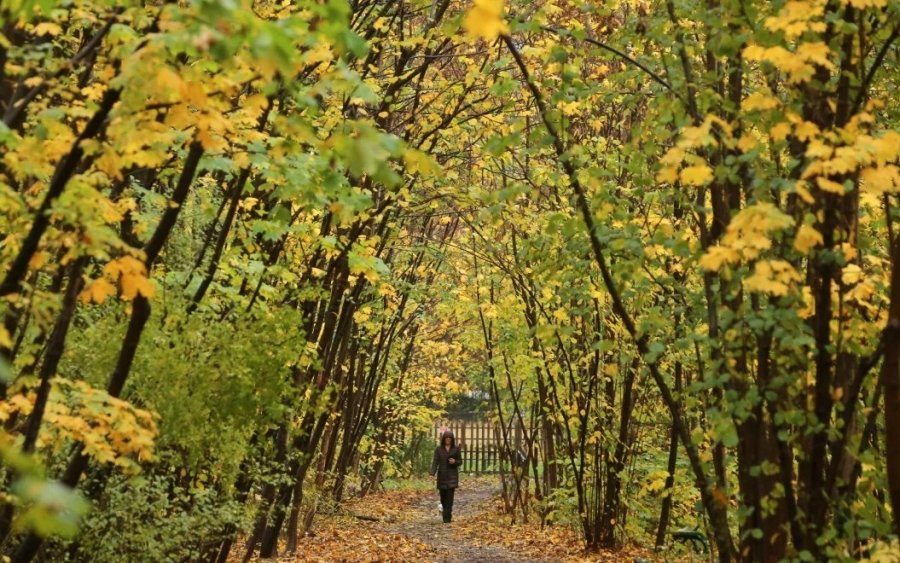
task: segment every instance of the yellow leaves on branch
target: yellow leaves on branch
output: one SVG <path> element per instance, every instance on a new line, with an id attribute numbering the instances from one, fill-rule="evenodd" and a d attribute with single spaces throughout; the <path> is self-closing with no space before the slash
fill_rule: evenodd
<path id="1" fill-rule="evenodd" d="M 786 295 L 793 286 L 802 280 L 802 275 L 794 269 L 789 262 L 782 260 L 760 260 L 755 265 L 753 275 L 743 280 L 743 287 L 749 291 L 764 293 L 779 296 Z"/>
<path id="2" fill-rule="evenodd" d="M 852 6 L 857 9 L 876 8 L 884 8 L 887 4 L 887 0 L 842 0 L 842 5 L 848 5 Z"/>
<path id="3" fill-rule="evenodd" d="M 787 82 L 796 84 L 808 81 L 812 78 L 815 72 L 815 64 L 830 70 L 834 68 L 834 64 L 829 60 L 830 50 L 824 42 L 806 42 L 799 45 L 795 51 L 790 51 L 781 46 L 765 47 L 756 44 L 752 44 L 746 47 L 743 52 L 744 58 L 750 61 L 767 62 L 773 65 L 777 69 L 787 75 Z"/>
<path id="4" fill-rule="evenodd" d="M 106 298 L 116 293 L 116 287 L 104 278 L 98 278 L 92 282 L 84 289 L 80 296 L 83 303 L 95 303 L 99 304 L 104 302 Z"/>
<path id="5" fill-rule="evenodd" d="M 858 171 L 860 175 L 862 189 L 868 193 L 877 195 L 896 192 L 900 187 L 900 169 L 895 163 L 900 156 L 900 132 L 890 131 L 879 137 L 856 133 L 851 130 L 844 130 L 842 141 L 849 143 L 842 146 L 833 146 L 822 140 L 817 139 L 809 143 L 805 154 L 811 161 L 802 174 L 802 180 L 814 180 L 817 187 L 824 192 L 842 195 L 848 193 L 840 179 Z"/>
<path id="6" fill-rule="evenodd" d="M 119 285 L 120 295 L 123 300 L 130 301 L 139 295 L 149 298 L 153 297 L 155 289 L 147 276 L 147 269 L 143 262 L 131 256 L 124 256 L 110 262 L 104 267 L 102 276 L 89 284 L 82 292 L 80 297 L 84 303 L 103 303 L 108 297 L 117 293 L 117 288 L 115 284 Z"/>
<path id="7" fill-rule="evenodd" d="M 762 91 L 755 91 L 741 102 L 741 108 L 745 111 L 751 111 L 770 110 L 779 106 L 780 104 L 779 100 L 768 92 Z"/>
<path id="8" fill-rule="evenodd" d="M 820 133 L 818 126 L 814 123 L 805 120 L 795 113 L 790 112 L 786 114 L 787 120 L 778 122 L 771 126 L 768 132 L 771 139 L 775 142 L 784 141 L 791 133 L 798 140 L 805 142 L 814 140 Z M 759 107 L 758 101 L 754 107 Z M 746 100 L 750 100 L 753 96 L 752 95 Z"/>
<path id="9" fill-rule="evenodd" d="M 733 142 L 733 130 L 730 124 L 715 115 L 707 115 L 702 124 L 698 126 L 689 126 L 681 129 L 674 147 L 670 148 L 660 160 L 661 167 L 656 176 L 656 180 L 661 183 L 673 183 L 679 179 L 684 185 L 697 186 L 706 185 L 714 179 L 713 170 L 707 164 L 705 159 L 688 151 L 719 145 L 720 139 L 727 144 Z M 678 170 L 683 163 L 689 164 Z"/>
<path id="10" fill-rule="evenodd" d="M 188 129 L 192 127 L 196 129 L 196 137 L 206 151 L 225 150 L 229 145 L 223 138 L 234 133 L 234 125 L 223 113 L 221 103 L 207 94 L 208 90 L 212 91 L 211 86 L 205 81 L 203 76 L 184 76 L 167 66 L 161 66 L 154 77 L 156 89 L 154 96 L 160 101 L 174 104 L 166 114 L 166 125 L 178 130 Z M 247 112 L 260 114 L 266 97 L 258 95 L 245 100 L 248 109 L 241 112 L 238 116 L 247 119 Z M 251 116 L 249 125 L 252 130 L 255 120 Z M 227 91 L 231 84 L 222 84 L 223 90 Z"/>
<path id="11" fill-rule="evenodd" d="M 501 0 L 474 0 L 473 6 L 466 15 L 463 25 L 468 34 L 474 37 L 492 41 L 502 34 L 507 34 L 509 29 L 503 18 L 503 12 L 504 2 Z"/>
<path id="12" fill-rule="evenodd" d="M 769 203 L 757 203 L 742 210 L 732 219 L 720 244 L 709 248 L 707 252 L 699 261 L 700 265 L 706 270 L 717 271 L 724 265 L 738 262 L 742 260 L 753 260 L 759 257 L 761 253 L 772 247 L 771 233 L 782 230 L 793 225 L 794 220 Z"/>
<path id="13" fill-rule="evenodd" d="M 147 461 L 153 459 L 154 441 L 157 434 L 156 415 L 150 411 L 139 409 L 127 402 L 111 396 L 103 390 L 96 389 L 83 381 L 74 381 L 59 377 L 54 379 L 44 418 L 46 424 L 38 442 L 39 446 L 61 449 L 73 440 L 84 445 L 86 454 L 100 463 L 111 463 L 131 474 L 140 469 L 136 461 Z M 7 421 L 14 413 L 26 417 L 34 407 L 35 393 L 30 391 L 13 395 L 0 404 L 0 421 Z"/>
<path id="14" fill-rule="evenodd" d="M 84 445 L 86 454 L 101 463 L 111 463 L 129 472 L 136 472 L 139 468 L 134 460 L 147 461 L 153 459 L 153 447 L 157 430 L 154 413 L 136 408 L 126 401 L 111 396 L 104 391 L 92 387 L 85 382 L 56 378 L 55 385 L 59 391 L 52 394 L 45 417 L 53 431 L 46 434 L 44 439 L 60 443 L 66 440 L 78 441 Z"/>
<path id="15" fill-rule="evenodd" d="M 716 127 L 718 132 L 727 138 L 732 136 L 732 127 L 724 120 L 717 116 L 711 114 L 706 116 L 702 124 L 698 126 L 691 126 L 685 127 L 680 130 L 679 137 L 676 146 L 681 149 L 694 149 L 718 145 L 712 128 Z"/>
<path id="16" fill-rule="evenodd" d="M 879 275 L 862 269 L 859 265 L 852 263 L 843 267 L 841 274 L 841 281 L 846 287 L 842 297 L 848 302 L 852 302 L 867 310 L 874 318 L 879 316 L 879 308 L 878 303 L 873 301 L 877 291 L 874 279 Z M 889 268 L 880 267 L 877 271 L 881 271 L 881 284 L 889 284 L 889 279 L 884 274 Z"/>
<path id="17" fill-rule="evenodd" d="M 822 191 L 839 195 L 844 195 L 846 192 L 843 185 L 837 182 L 831 180 L 825 177 L 816 177 L 816 182 L 818 186 Z"/>
<path id="18" fill-rule="evenodd" d="M 719 271 L 723 265 L 738 262 L 740 259 L 740 255 L 737 250 L 726 246 L 716 245 L 711 247 L 699 260 L 699 264 L 703 269 L 711 271 Z"/>
<path id="19" fill-rule="evenodd" d="M 807 31 L 819 33 L 825 31 L 826 25 L 822 19 L 824 15 L 826 3 L 824 0 L 794 0 L 786 3 L 781 9 L 776 16 L 766 18 L 764 24 L 766 28 L 772 31 L 781 31 L 787 39 L 795 39 Z"/>
<path id="20" fill-rule="evenodd" d="M 864 169 L 861 174 L 862 185 L 865 190 L 878 195 L 885 193 L 894 193 L 900 190 L 900 169 L 897 165 L 891 164 L 887 164 Z"/>

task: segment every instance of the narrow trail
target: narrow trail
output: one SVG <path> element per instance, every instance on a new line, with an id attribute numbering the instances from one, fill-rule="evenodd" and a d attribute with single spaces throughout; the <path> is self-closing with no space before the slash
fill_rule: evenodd
<path id="1" fill-rule="evenodd" d="M 536 522 L 511 524 L 511 518 L 503 514 L 499 506 L 500 484 L 495 478 L 465 478 L 455 495 L 453 523 L 444 524 L 438 508 L 439 499 L 436 489 L 426 485 L 381 492 L 359 499 L 348 500 L 336 513 L 320 515 L 312 533 L 301 538 L 296 556 L 283 556 L 277 561 L 340 562 L 386 561 L 395 562 L 492 562 L 620 561 L 595 556 L 584 558 L 580 540 L 571 530 L 561 526 L 541 529 Z"/>
<path id="2" fill-rule="evenodd" d="M 499 493 L 499 488 L 489 481 L 479 480 L 458 489 L 455 496 L 453 522 L 444 525 L 438 507 L 438 496 L 436 491 L 422 491 L 408 507 L 408 512 L 402 520 L 377 523 L 384 533 L 398 534 L 426 545 L 433 550 L 433 555 L 422 560 L 441 562 L 460 561 L 509 562 L 514 561 L 559 561 L 560 559 L 525 557 L 503 545 L 490 542 L 491 536 L 479 537 L 478 529 L 480 517 L 496 512 L 493 503 L 493 497 Z"/>
<path id="3" fill-rule="evenodd" d="M 541 527 L 536 521 L 511 523 L 511 518 L 503 513 L 499 505 L 500 485 L 497 479 L 489 477 L 464 478 L 455 496 L 453 522 L 445 525 L 438 510 L 439 496 L 430 483 L 376 493 L 362 498 L 349 499 L 334 513 L 320 515 L 312 532 L 300 539 L 297 554 L 280 557 L 277 562 L 401 562 L 430 563 L 465 562 L 514 562 L 631 563 L 637 555 L 653 560 L 646 551 L 632 547 L 623 550 L 586 553 L 579 535 L 571 527 L 561 526 Z"/>

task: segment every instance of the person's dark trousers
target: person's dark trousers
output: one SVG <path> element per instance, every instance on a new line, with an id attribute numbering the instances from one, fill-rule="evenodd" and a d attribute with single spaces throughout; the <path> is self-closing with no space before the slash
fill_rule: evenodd
<path id="1" fill-rule="evenodd" d="M 443 509 L 443 522 L 447 523 L 452 521 L 452 513 L 455 488 L 448 488 L 446 489 L 439 489 L 441 502 Z"/>

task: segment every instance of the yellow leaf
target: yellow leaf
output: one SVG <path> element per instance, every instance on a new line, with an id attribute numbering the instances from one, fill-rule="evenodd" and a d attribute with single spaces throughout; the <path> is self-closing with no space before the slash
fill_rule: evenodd
<path id="1" fill-rule="evenodd" d="M 864 169 L 861 172 L 862 187 L 868 192 L 880 195 L 884 193 L 892 193 L 900 189 L 900 168 L 892 164 Z"/>
<path id="2" fill-rule="evenodd" d="M 168 66 L 162 66 L 158 71 L 155 78 L 157 86 L 164 91 L 180 91 L 183 82 L 180 76 Z"/>
<path id="3" fill-rule="evenodd" d="M 780 296 L 787 294 L 792 284 L 800 281 L 803 277 L 785 260 L 763 260 L 755 263 L 754 274 L 744 280 L 744 288 L 750 291 L 760 292 Z"/>
<path id="4" fill-rule="evenodd" d="M 678 170 L 676 166 L 668 166 L 659 170 L 656 176 L 656 181 L 660 183 L 674 183 L 678 178 Z"/>
<path id="5" fill-rule="evenodd" d="M 717 271 L 725 264 L 736 262 L 740 259 L 738 252 L 734 249 L 727 247 L 717 245 L 709 248 L 706 254 L 699 259 L 699 264 L 703 269 L 711 271 Z"/>
<path id="6" fill-rule="evenodd" d="M 127 255 L 110 262 L 104 267 L 104 274 L 116 280 L 120 275 L 131 274 L 144 274 L 147 268 L 143 262 L 131 256 Z"/>
<path id="7" fill-rule="evenodd" d="M 499 35 L 508 33 L 509 29 L 506 23 L 503 19 L 503 0 L 475 0 L 473 6 L 466 15 L 463 26 L 470 35 L 487 40 L 491 40 L 496 39 Z"/>
<path id="8" fill-rule="evenodd" d="M 421 151 L 413 149 L 408 149 L 404 152 L 403 156 L 406 167 L 409 172 L 428 175 L 440 172 L 441 168 L 430 155 Z"/>
<path id="9" fill-rule="evenodd" d="M 802 287 L 802 293 L 804 305 L 803 308 L 798 311 L 798 314 L 801 318 L 806 319 L 812 316 L 815 312 L 815 301 L 811 289 L 807 286 Z"/>
<path id="10" fill-rule="evenodd" d="M 834 151 L 833 147 L 830 146 L 819 140 L 812 140 L 807 147 L 806 152 L 806 156 L 811 159 L 818 158 L 830 158 Z"/>
<path id="11" fill-rule="evenodd" d="M 216 139 L 212 135 L 208 129 L 204 128 L 198 130 L 196 136 L 197 139 L 205 150 L 209 151 L 215 148 L 217 143 Z"/>
<path id="12" fill-rule="evenodd" d="M 104 302 L 106 298 L 116 293 L 116 288 L 106 279 L 101 277 L 93 281 L 84 289 L 80 295 L 82 302 L 86 304 L 91 302 L 99 304 Z"/>
<path id="13" fill-rule="evenodd" d="M 863 270 L 856 264 L 848 264 L 842 269 L 841 279 L 844 284 L 850 285 L 859 283 L 863 278 Z"/>
<path id="14" fill-rule="evenodd" d="M 189 82 L 182 82 L 180 89 L 182 99 L 186 102 L 196 107 L 201 108 L 207 104 L 207 96 L 202 83 L 199 81 L 191 81 Z"/>
<path id="15" fill-rule="evenodd" d="M 58 24 L 50 22 L 43 22 L 34 26 L 34 34 L 38 36 L 50 35 L 51 36 L 56 36 L 60 34 L 62 30 Z"/>
<path id="16" fill-rule="evenodd" d="M 796 54 L 806 60 L 812 62 L 829 69 L 833 69 L 834 65 L 829 59 L 830 50 L 827 44 L 823 42 L 808 42 L 800 45 L 797 49 Z"/>
<path id="17" fill-rule="evenodd" d="M 818 176 L 816 180 L 818 187 L 823 191 L 840 195 L 845 195 L 845 190 L 843 185 L 821 176 Z"/>
<path id="18" fill-rule="evenodd" d="M 709 183 L 713 178 L 713 171 L 709 166 L 703 165 L 686 167 L 680 171 L 680 180 L 684 183 L 689 185 L 700 186 Z"/>
<path id="19" fill-rule="evenodd" d="M 749 133 L 745 133 L 738 141 L 738 147 L 741 151 L 745 153 L 749 152 L 755 148 L 757 144 L 757 140 L 755 136 Z"/>
<path id="20" fill-rule="evenodd" d="M 843 4 L 847 5 L 848 4 L 858 9 L 875 8 L 881 8 L 887 6 L 887 0 L 843 0 Z"/>
<path id="21" fill-rule="evenodd" d="M 794 53 L 780 46 L 768 47 L 768 48 L 753 44 L 746 47 L 743 52 L 745 58 L 750 61 L 765 61 L 770 63 L 779 70 L 785 72 L 788 76 L 788 82 L 795 83 L 804 82 L 812 78 L 815 69 L 811 62 L 829 69 L 833 69 L 834 65 L 828 58 L 830 51 L 824 42 L 810 42 L 801 44 Z"/>
<path id="22" fill-rule="evenodd" d="M 772 96 L 759 91 L 755 91 L 749 96 L 741 102 L 742 109 L 746 111 L 769 110 L 779 106 L 779 101 Z"/>
<path id="23" fill-rule="evenodd" d="M 798 37 L 807 31 L 823 31 L 825 22 L 819 21 L 814 21 L 822 16 L 824 11 L 824 3 L 801 0 L 787 1 L 779 11 L 777 16 L 766 18 L 764 26 L 773 31 L 782 31 L 788 39 L 792 39 Z"/>
<path id="24" fill-rule="evenodd" d="M 769 132 L 770 136 L 773 141 L 779 141 L 784 140 L 791 131 L 791 127 L 789 123 L 785 122 L 780 122 L 771 128 Z"/>
<path id="25" fill-rule="evenodd" d="M 233 154 L 231 160 L 235 171 L 242 170 L 250 166 L 250 161 L 249 157 L 247 153 L 242 151 L 238 151 Z"/>
<path id="26" fill-rule="evenodd" d="M 804 120 L 795 127 L 795 136 L 802 141 L 806 141 L 811 139 L 819 133 L 818 127 L 813 123 Z"/>
<path id="27" fill-rule="evenodd" d="M 50 256 L 48 252 L 44 251 L 39 251 L 34 254 L 29 262 L 29 267 L 35 270 L 39 269 L 44 266 Z"/>
<path id="28" fill-rule="evenodd" d="M 810 193 L 806 182 L 802 180 L 796 182 L 794 188 L 796 192 L 805 202 L 812 205 L 815 201 L 814 197 Z"/>
<path id="29" fill-rule="evenodd" d="M 149 299 L 153 297 L 155 290 L 153 286 L 145 276 L 137 274 L 135 275 L 124 275 L 121 277 L 122 295 L 122 299 L 129 301 L 132 300 L 139 294 Z"/>
<path id="30" fill-rule="evenodd" d="M 823 243 L 823 237 L 816 229 L 809 225 L 804 224 L 799 227 L 794 242 L 794 248 L 804 254 L 808 254 L 811 249 Z"/>
<path id="31" fill-rule="evenodd" d="M 685 154 L 683 150 L 677 147 L 671 147 L 666 153 L 660 160 L 660 163 L 666 165 L 678 165 L 683 161 Z"/>

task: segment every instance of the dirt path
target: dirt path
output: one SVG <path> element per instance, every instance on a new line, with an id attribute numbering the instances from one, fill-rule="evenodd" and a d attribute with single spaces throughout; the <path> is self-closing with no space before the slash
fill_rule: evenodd
<path id="1" fill-rule="evenodd" d="M 400 534 L 428 546 L 437 557 L 425 555 L 422 560 L 446 562 L 455 561 L 500 562 L 525 561 L 555 561 L 551 559 L 537 559 L 512 552 L 508 547 L 488 542 L 490 537 L 478 537 L 478 518 L 494 511 L 491 498 L 499 492 L 496 485 L 488 481 L 474 481 L 457 490 L 455 496 L 453 522 L 445 525 L 438 510 L 439 501 L 437 491 L 420 493 L 407 507 L 409 511 L 401 520 L 394 522 L 383 522 L 378 525 L 384 533 Z"/>
<path id="2" fill-rule="evenodd" d="M 513 562 L 632 563 L 637 558 L 653 561 L 658 559 L 648 550 L 631 546 L 618 551 L 585 552 L 581 538 L 575 529 L 563 525 L 542 526 L 532 518 L 524 523 L 520 517 L 515 525 L 499 504 L 500 484 L 495 477 L 473 477 L 464 479 L 455 496 L 453 523 L 445 524 L 438 510 L 439 497 L 431 481 L 409 482 L 407 486 L 347 500 L 334 510 L 320 513 L 312 530 L 300 537 L 297 552 L 290 554 L 282 547 L 276 563 L 350 563 Z M 238 562 L 244 547 L 239 544 L 232 553 L 232 562 Z"/>
<path id="3" fill-rule="evenodd" d="M 278 562 L 409 562 L 413 563 L 440 562 L 587 562 L 620 563 L 633 561 L 633 557 L 622 552 L 584 554 L 582 541 L 575 531 L 566 526 L 541 526 L 535 521 L 511 523 L 511 517 L 503 513 L 497 503 L 501 485 L 494 477 L 466 478 L 455 494 L 453 522 L 445 525 L 438 510 L 439 497 L 431 482 L 420 482 L 416 486 L 380 492 L 366 497 L 348 500 L 334 513 L 321 515 L 312 533 L 301 539 L 297 555 L 282 558 Z"/>

